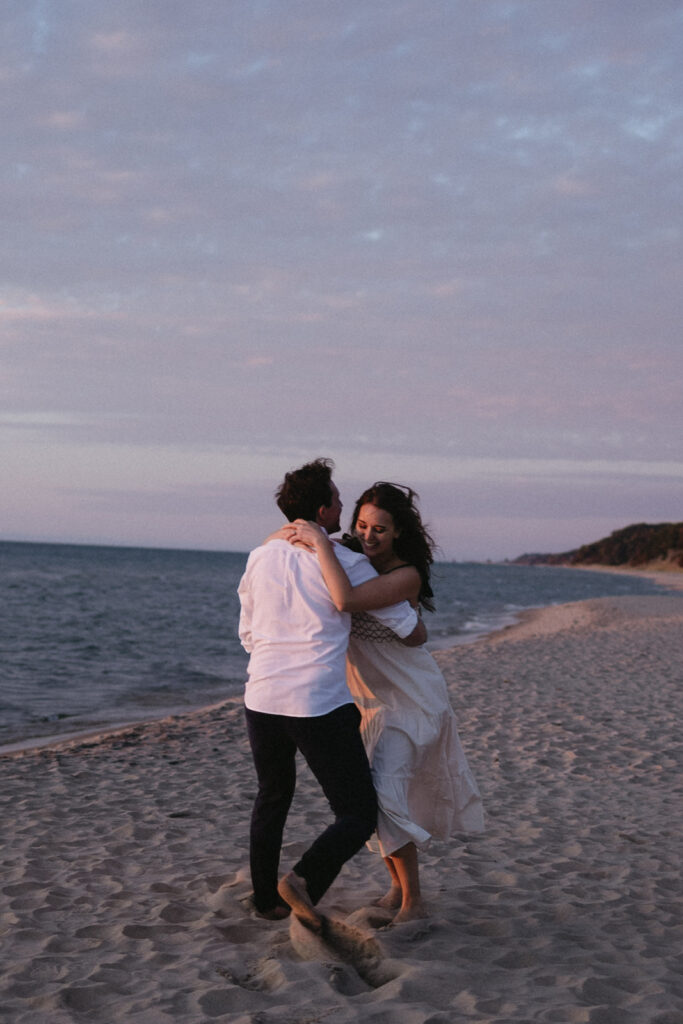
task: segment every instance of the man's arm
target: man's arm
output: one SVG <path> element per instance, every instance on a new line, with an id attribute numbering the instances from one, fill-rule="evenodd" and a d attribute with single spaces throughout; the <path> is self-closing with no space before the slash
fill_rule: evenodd
<path id="1" fill-rule="evenodd" d="M 333 602 L 338 611 L 348 612 L 367 611 L 371 612 L 397 604 L 404 600 L 415 602 L 420 590 L 420 579 L 418 571 L 412 566 L 408 565 L 384 576 L 380 576 L 373 572 L 373 576 L 360 583 L 352 582 L 339 560 L 338 553 L 346 550 L 338 544 L 333 545 L 328 536 L 317 524 L 298 520 L 284 529 L 293 531 L 292 537 L 287 536 L 292 542 L 301 541 L 306 548 L 312 548 L 318 559 L 324 580 Z"/>

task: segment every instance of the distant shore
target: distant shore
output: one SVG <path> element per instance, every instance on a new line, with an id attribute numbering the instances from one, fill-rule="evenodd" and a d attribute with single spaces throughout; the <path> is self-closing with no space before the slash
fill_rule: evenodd
<path id="1" fill-rule="evenodd" d="M 576 565 L 566 566 L 566 568 L 593 571 L 608 572 L 647 578 L 652 580 L 663 587 L 674 590 L 683 590 L 683 568 L 671 562 L 659 561 L 648 563 L 641 567 L 600 565 L 596 564 L 586 565 Z"/>

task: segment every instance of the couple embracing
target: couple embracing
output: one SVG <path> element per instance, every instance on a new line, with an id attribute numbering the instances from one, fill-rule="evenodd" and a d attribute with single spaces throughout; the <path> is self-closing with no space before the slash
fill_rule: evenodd
<path id="1" fill-rule="evenodd" d="M 317 905 L 344 865 L 373 835 L 391 876 L 390 890 L 378 903 L 395 912 L 395 922 L 425 916 L 420 890 L 417 851 L 432 837 L 445 838 L 456 831 L 480 831 L 483 827 L 480 795 L 461 747 L 443 676 L 423 645 L 427 634 L 419 615 L 420 605 L 433 609 L 430 570 L 433 544 L 423 525 L 410 489 L 380 482 L 360 496 L 352 518 L 350 546 L 328 539 L 340 529 L 341 502 L 329 459 L 319 459 L 287 474 L 275 497 L 289 523 L 251 553 L 239 589 L 241 605 L 240 638 L 250 657 L 245 697 L 247 728 L 258 780 L 250 833 L 250 863 L 256 913 L 276 921 L 292 912 L 309 927 L 318 931 L 323 923 Z M 283 830 L 294 793 L 296 750 L 301 752 L 329 802 L 335 818 L 287 874 L 278 880 Z"/>

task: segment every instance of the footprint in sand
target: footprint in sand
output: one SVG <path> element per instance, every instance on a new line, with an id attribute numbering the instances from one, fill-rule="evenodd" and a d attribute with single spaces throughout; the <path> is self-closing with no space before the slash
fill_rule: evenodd
<path id="1" fill-rule="evenodd" d="M 378 941 L 360 929 L 337 919 L 322 917 L 322 930 L 318 933 L 312 931 L 293 915 L 290 922 L 289 934 L 293 947 L 302 959 L 343 963 L 353 968 L 362 981 L 372 988 L 377 988 L 396 978 L 400 972 L 399 966 L 386 958 Z"/>

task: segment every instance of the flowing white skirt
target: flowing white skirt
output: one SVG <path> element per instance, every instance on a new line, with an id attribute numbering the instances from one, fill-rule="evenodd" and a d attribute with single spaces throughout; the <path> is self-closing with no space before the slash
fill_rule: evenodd
<path id="1" fill-rule="evenodd" d="M 461 744 L 443 676 L 433 658 L 425 648 L 407 648 L 397 640 L 368 641 L 352 633 L 347 656 L 347 683 L 362 715 L 361 732 L 371 766 L 379 804 L 377 835 L 381 856 L 389 855 L 410 841 L 423 848 L 431 837 L 444 839 L 457 832 L 481 832 L 484 827 L 481 797 Z"/>

